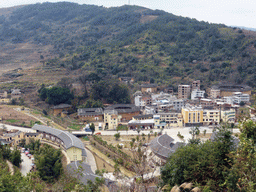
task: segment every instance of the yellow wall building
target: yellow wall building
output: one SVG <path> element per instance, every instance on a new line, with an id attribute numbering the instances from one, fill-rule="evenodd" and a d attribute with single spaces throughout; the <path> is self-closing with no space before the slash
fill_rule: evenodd
<path id="1" fill-rule="evenodd" d="M 199 126 L 203 125 L 203 109 L 200 107 L 195 107 L 188 104 L 184 107 L 183 107 L 181 112 L 183 117 L 184 125 L 185 126 Z"/>
<path id="2" fill-rule="evenodd" d="M 115 110 L 105 110 L 104 113 L 104 119 L 105 127 L 109 129 L 115 129 L 117 128 L 119 123 L 121 122 L 122 116 L 117 114 L 119 113 Z"/>

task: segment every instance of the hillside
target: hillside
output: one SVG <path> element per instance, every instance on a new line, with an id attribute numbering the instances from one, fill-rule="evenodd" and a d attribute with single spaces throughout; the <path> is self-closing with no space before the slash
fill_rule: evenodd
<path id="1" fill-rule="evenodd" d="M 227 27 L 224 25 L 210 24 L 206 22 L 200 22 L 194 19 L 180 17 L 160 10 L 153 10 L 136 6 L 126 6 L 111 8 L 107 8 L 91 5 L 80 5 L 73 3 L 61 2 L 63 3 L 48 3 L 28 5 L 6 11 L 0 10 L 0 36 L 1 42 L 0 69 L 28 68 L 39 67 L 42 71 L 51 69 L 66 72 L 66 76 L 70 75 L 74 77 L 91 72 L 96 72 L 103 78 L 126 76 L 134 77 L 136 82 L 147 81 L 152 81 L 176 87 L 180 83 L 187 83 L 194 79 L 200 79 L 205 87 L 220 81 L 228 81 L 247 84 L 256 87 L 255 63 L 256 51 L 256 32 Z M 21 79 L 26 77 L 26 72 Z"/>

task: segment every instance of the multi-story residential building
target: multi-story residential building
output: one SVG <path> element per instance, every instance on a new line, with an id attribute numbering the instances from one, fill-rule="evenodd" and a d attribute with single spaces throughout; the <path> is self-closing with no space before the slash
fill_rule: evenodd
<path id="1" fill-rule="evenodd" d="M 193 89 L 191 93 L 191 100 L 195 100 L 199 99 L 204 98 L 205 91 L 203 90 L 197 89 Z"/>
<path id="2" fill-rule="evenodd" d="M 240 104 L 241 102 L 248 103 L 249 103 L 250 99 L 250 98 L 249 94 L 243 94 L 240 92 L 235 92 L 232 96 L 228 96 L 224 97 L 223 98 L 224 103 L 232 105 L 233 104 Z"/>
<path id="3" fill-rule="evenodd" d="M 200 101 L 200 106 L 201 104 L 202 108 L 206 109 L 205 108 L 211 109 L 209 108 L 214 108 L 216 106 L 216 102 L 214 100 L 210 99 L 202 98 Z"/>
<path id="4" fill-rule="evenodd" d="M 203 111 L 202 107 L 191 106 L 190 104 L 186 104 L 186 106 L 182 108 L 182 113 L 184 124 L 184 126 L 199 126 L 203 125 Z"/>
<path id="5" fill-rule="evenodd" d="M 236 110 L 231 108 L 232 109 L 226 110 L 221 110 L 221 118 L 223 122 L 232 123 L 234 123 L 236 119 Z"/>
<path id="6" fill-rule="evenodd" d="M 152 101 L 151 102 L 151 97 L 149 96 L 145 96 L 137 95 L 137 97 L 136 95 L 134 100 L 135 102 L 135 106 L 140 107 L 144 107 L 148 105 L 151 105 Z"/>
<path id="7" fill-rule="evenodd" d="M 108 129 L 116 129 L 121 122 L 122 116 L 120 115 L 118 115 L 118 111 L 114 110 L 104 110 L 104 118 L 105 128 Z"/>
<path id="8" fill-rule="evenodd" d="M 213 86 L 210 90 L 210 96 L 213 100 L 214 99 L 220 98 L 220 89 L 218 89 L 218 87 Z"/>
<path id="9" fill-rule="evenodd" d="M 223 97 L 223 102 L 226 104 L 232 105 L 233 103 L 233 97 L 231 96 L 225 96 L 227 97 Z"/>
<path id="10" fill-rule="evenodd" d="M 145 106 L 144 112 L 145 116 L 147 114 L 154 114 L 158 111 L 158 107 L 156 106 Z"/>
<path id="11" fill-rule="evenodd" d="M 186 101 L 182 99 L 175 99 L 177 100 L 172 100 L 172 103 L 174 110 L 179 111 L 181 111 L 182 107 L 184 107 L 186 103 Z"/>
<path id="12" fill-rule="evenodd" d="M 203 125 L 218 125 L 220 122 L 220 111 L 218 110 L 203 110 Z"/>
<path id="13" fill-rule="evenodd" d="M 178 88 L 178 99 L 188 99 L 190 97 L 191 87 L 190 85 L 179 85 Z"/>
<path id="14" fill-rule="evenodd" d="M 199 89 L 200 91 L 200 80 L 195 80 L 197 81 L 193 81 L 192 84 L 192 91 L 195 89 Z"/>
<path id="15" fill-rule="evenodd" d="M 169 127 L 182 127 L 183 125 L 183 121 L 182 114 L 180 113 L 158 113 L 157 116 L 160 116 L 159 122 L 164 122 L 167 124 L 164 126 Z M 160 125 L 156 124 L 155 123 L 155 127 L 157 127 Z"/>
<path id="16" fill-rule="evenodd" d="M 249 103 L 250 99 L 250 98 L 249 94 L 243 94 L 240 92 L 235 92 L 233 95 L 233 103 L 236 104 L 240 104 L 241 102 L 248 103 Z"/>

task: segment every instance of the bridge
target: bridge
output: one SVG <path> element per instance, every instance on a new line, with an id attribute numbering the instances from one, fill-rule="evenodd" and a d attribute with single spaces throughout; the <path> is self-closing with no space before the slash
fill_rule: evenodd
<path id="1" fill-rule="evenodd" d="M 71 133 L 76 136 L 79 137 L 85 136 L 92 135 L 92 132 L 80 131 L 72 131 Z"/>

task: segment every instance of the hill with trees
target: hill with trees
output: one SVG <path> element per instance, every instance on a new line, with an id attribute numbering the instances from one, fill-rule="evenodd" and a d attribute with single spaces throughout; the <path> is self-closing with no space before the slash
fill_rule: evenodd
<path id="1" fill-rule="evenodd" d="M 67 2 L 53 3 L 47 3 L 28 5 L 12 9 L 7 13 L 2 13 L 0 17 L 0 36 L 3 46 L 15 46 L 26 43 L 44 47 L 49 46 L 54 57 L 50 57 L 41 53 L 37 61 L 42 61 L 44 66 L 54 69 L 64 69 L 73 73 L 78 70 L 80 74 L 96 73 L 102 78 L 118 77 L 122 76 L 133 77 L 136 82 L 149 81 L 176 86 L 180 83 L 190 82 L 192 78 L 202 80 L 204 87 L 222 81 L 229 81 L 246 84 L 255 87 L 256 77 L 255 73 L 256 33 L 252 31 L 248 31 L 219 24 L 212 24 L 178 16 L 159 10 L 152 10 L 137 6 L 126 6 L 108 8 L 91 5 L 81 5 Z"/>

